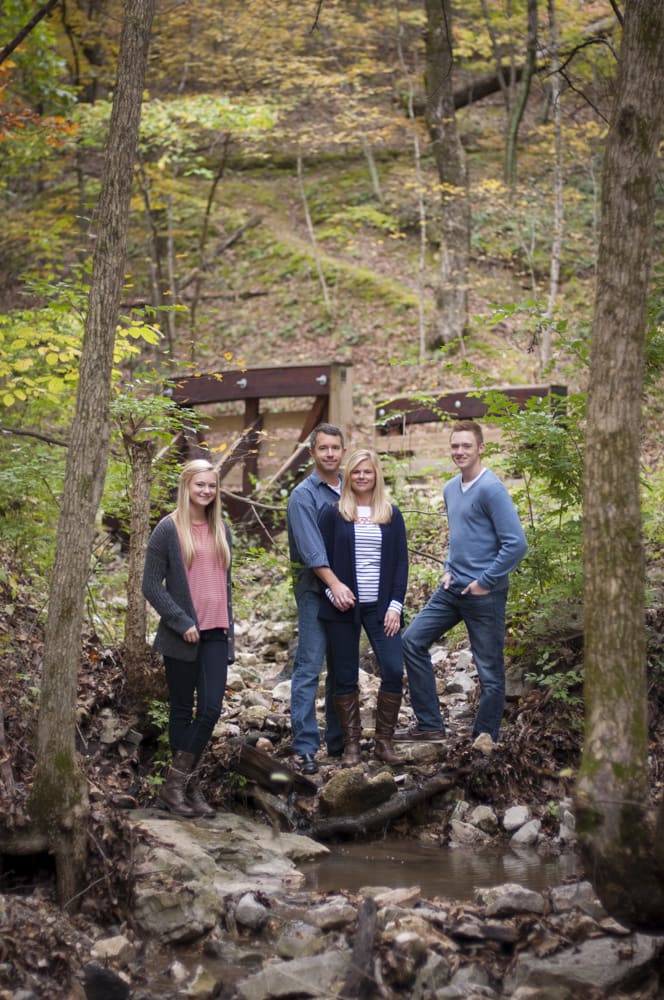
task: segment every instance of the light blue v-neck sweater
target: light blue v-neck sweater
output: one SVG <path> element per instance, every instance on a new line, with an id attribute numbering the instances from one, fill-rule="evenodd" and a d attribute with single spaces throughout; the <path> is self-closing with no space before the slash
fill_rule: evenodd
<path id="1" fill-rule="evenodd" d="M 475 579 L 482 588 L 489 590 L 503 590 L 508 588 L 510 572 L 519 564 L 527 549 L 527 542 L 514 504 L 505 486 L 493 472 L 486 469 L 466 492 L 462 491 L 460 474 L 446 484 L 443 493 L 448 517 L 449 541 L 445 569 L 452 574 L 450 590 L 462 590 Z"/>

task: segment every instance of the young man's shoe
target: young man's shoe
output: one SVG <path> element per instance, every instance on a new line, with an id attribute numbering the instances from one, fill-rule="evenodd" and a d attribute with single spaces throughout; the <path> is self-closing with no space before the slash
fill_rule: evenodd
<path id="1" fill-rule="evenodd" d="M 472 747 L 476 750 L 487 756 L 491 755 L 497 745 L 489 733 L 483 732 L 478 735 L 473 742 Z"/>
<path id="2" fill-rule="evenodd" d="M 298 762 L 299 770 L 306 775 L 310 775 L 318 773 L 319 767 L 314 754 L 307 753 L 299 755 Z"/>
<path id="3" fill-rule="evenodd" d="M 433 730 L 423 730 L 414 726 L 406 730 L 396 731 L 392 738 L 394 742 L 441 742 L 445 740 L 447 732 L 443 729 Z"/>

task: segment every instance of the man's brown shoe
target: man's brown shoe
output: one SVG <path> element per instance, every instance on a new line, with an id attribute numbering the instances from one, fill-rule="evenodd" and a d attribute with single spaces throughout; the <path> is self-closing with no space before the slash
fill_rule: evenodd
<path id="1" fill-rule="evenodd" d="M 489 733 L 485 732 L 481 732 L 475 739 L 472 745 L 473 749 L 480 751 L 484 755 L 488 756 L 492 753 L 496 746 L 496 744 Z"/>
<path id="2" fill-rule="evenodd" d="M 445 740 L 446 736 L 446 731 L 442 729 L 436 730 L 422 730 L 416 727 L 412 727 L 407 730 L 395 731 L 393 738 L 393 742 L 402 742 L 406 743 L 415 742 L 441 742 Z"/>

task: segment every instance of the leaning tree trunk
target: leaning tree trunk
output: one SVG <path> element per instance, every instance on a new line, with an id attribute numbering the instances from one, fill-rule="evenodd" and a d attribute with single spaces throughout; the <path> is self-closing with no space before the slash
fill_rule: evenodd
<path id="1" fill-rule="evenodd" d="M 124 444 L 129 455 L 132 475 L 130 533 L 127 586 L 127 608 L 125 622 L 124 662 L 129 698 L 132 704 L 137 704 L 146 690 L 145 680 L 147 675 L 146 666 L 152 658 L 146 640 L 147 620 L 146 603 L 142 593 L 142 576 L 150 530 L 150 515 L 152 464 L 157 443 L 152 439 L 140 440 L 125 434 Z"/>
<path id="2" fill-rule="evenodd" d="M 426 68 L 427 120 L 442 192 L 442 226 L 440 271 L 435 293 L 436 312 L 427 345 L 431 350 L 461 338 L 467 329 L 468 307 L 467 275 L 470 250 L 470 215 L 465 155 L 456 126 L 452 68 L 453 64 L 451 7 L 448 0 L 426 0 L 427 23 Z"/>
<path id="3" fill-rule="evenodd" d="M 654 836 L 648 812 L 646 652 L 644 610 L 644 556 L 641 535 L 640 492 L 640 442 L 647 299 L 652 258 L 657 154 L 664 107 L 664 4 L 645 0 L 627 0 L 615 108 L 604 159 L 601 227 L 591 353 L 584 488 L 586 737 L 577 791 L 577 813 L 581 850 L 596 891 L 610 914 L 633 926 L 661 928 L 664 922 L 664 847 Z"/>
<path id="4" fill-rule="evenodd" d="M 96 220 L 96 238 L 75 413 L 72 426 L 49 598 L 38 731 L 37 763 L 29 810 L 35 827 L 56 859 L 58 898 L 62 905 L 74 900 L 82 884 L 86 862 L 88 802 L 86 780 L 78 765 L 75 746 L 77 685 L 85 595 L 97 513 L 104 482 L 108 454 L 110 389 L 115 335 L 125 264 L 130 200 L 148 48 L 155 0 L 126 0 L 109 137 Z"/>

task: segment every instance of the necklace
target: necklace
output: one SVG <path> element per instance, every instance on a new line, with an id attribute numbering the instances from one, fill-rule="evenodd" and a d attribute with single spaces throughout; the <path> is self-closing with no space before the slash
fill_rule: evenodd
<path id="1" fill-rule="evenodd" d="M 358 505 L 357 510 L 356 523 L 364 525 L 371 524 L 372 522 L 372 511 L 371 507 Z"/>

